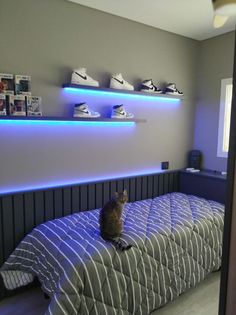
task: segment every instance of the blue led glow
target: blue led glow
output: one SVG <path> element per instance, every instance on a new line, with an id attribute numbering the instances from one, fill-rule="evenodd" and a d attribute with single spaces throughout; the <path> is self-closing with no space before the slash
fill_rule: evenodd
<path id="1" fill-rule="evenodd" d="M 75 124 L 73 125 L 89 126 L 93 125 L 94 126 L 118 126 L 116 127 L 123 126 L 134 126 L 136 122 L 128 121 L 74 121 L 46 120 L 26 120 L 4 119 L 0 120 L 0 124 L 13 125 L 24 125 L 29 124 L 27 125 L 38 124 L 42 124 L 51 126 L 56 125 L 70 125 Z"/>
<path id="2" fill-rule="evenodd" d="M 79 184 L 87 184 L 102 181 L 111 180 L 115 180 L 136 176 L 149 175 L 157 173 L 164 173 L 165 171 L 158 169 L 152 169 L 154 170 L 148 169 L 150 170 L 139 171 L 121 174 L 117 175 L 118 174 L 113 174 L 102 177 L 81 178 L 81 179 L 71 181 L 67 180 L 64 180 L 55 182 L 51 182 L 50 184 L 43 182 L 35 184 L 29 185 L 19 185 L 0 189 L 0 194 L 8 194 L 17 193 L 35 190 L 42 190 L 46 189 L 53 188 L 68 186 Z"/>
<path id="3" fill-rule="evenodd" d="M 171 98 L 159 96 L 148 95 L 138 94 L 130 94 L 126 93 L 109 91 L 95 90 L 91 90 L 80 88 L 65 87 L 64 90 L 65 90 L 71 93 L 76 94 L 80 93 L 87 94 L 92 94 L 97 96 L 102 95 L 108 95 L 106 96 L 112 95 L 119 96 L 123 98 L 130 98 L 147 99 L 151 99 L 156 101 L 159 100 L 166 102 L 175 102 L 175 103 L 180 101 L 180 99 L 176 98 Z"/>

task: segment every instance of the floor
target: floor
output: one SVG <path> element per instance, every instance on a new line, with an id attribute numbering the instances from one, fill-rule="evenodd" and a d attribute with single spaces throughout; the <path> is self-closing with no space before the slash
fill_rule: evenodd
<path id="1" fill-rule="evenodd" d="M 191 289 L 179 297 L 162 308 L 152 313 L 152 315 L 213 315 L 217 315 L 218 313 L 219 294 L 220 276 L 220 272 L 215 272 L 208 276 L 202 283 L 198 284 L 195 288 Z"/>
<path id="2" fill-rule="evenodd" d="M 162 308 L 152 313 L 152 315 L 214 315 L 218 315 L 218 311 L 220 273 L 216 272 L 208 276 L 206 280 L 205 280 L 196 287 L 183 294 L 173 302 L 169 303 Z M 49 300 L 45 300 L 42 293 L 38 287 L 36 287 L 13 297 L 3 300 L 0 304 L 0 315 L 43 315 L 47 308 Z"/>

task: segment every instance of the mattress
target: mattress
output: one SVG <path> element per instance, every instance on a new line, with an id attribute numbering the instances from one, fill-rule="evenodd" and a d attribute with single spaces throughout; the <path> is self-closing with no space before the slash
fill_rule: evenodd
<path id="1" fill-rule="evenodd" d="M 216 202 L 180 193 L 171 193 L 153 199 L 149 199 L 126 204 L 122 217 L 124 224 L 122 239 L 134 246 L 125 252 L 117 251 L 113 245 L 105 241 L 100 237 L 99 228 L 99 209 L 75 214 L 41 224 L 25 237 L 0 270 L 7 288 L 11 289 L 31 281 L 36 276 L 41 283 L 42 289 L 52 298 L 45 315 L 105 314 L 109 315 L 148 314 L 176 297 L 205 278 L 207 274 L 219 269 L 221 265 L 224 206 Z"/>

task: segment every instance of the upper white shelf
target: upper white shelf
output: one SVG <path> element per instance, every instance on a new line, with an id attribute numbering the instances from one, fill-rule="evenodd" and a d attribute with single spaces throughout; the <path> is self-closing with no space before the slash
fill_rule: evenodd
<path id="1" fill-rule="evenodd" d="M 98 94 L 104 94 L 104 92 L 110 94 L 118 94 L 139 96 L 149 98 L 153 98 L 153 97 L 166 100 L 182 100 L 186 98 L 183 96 L 176 96 L 165 94 L 161 94 L 148 92 L 136 91 L 124 90 L 108 88 L 100 87 L 96 87 L 83 85 L 71 84 L 64 84 L 61 86 L 65 89 L 69 90 L 73 90 L 92 91 L 97 93 Z"/>

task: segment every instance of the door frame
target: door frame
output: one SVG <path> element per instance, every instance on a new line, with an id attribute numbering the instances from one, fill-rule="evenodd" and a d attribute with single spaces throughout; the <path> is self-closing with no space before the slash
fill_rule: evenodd
<path id="1" fill-rule="evenodd" d="M 224 229 L 223 236 L 223 245 L 222 260 L 221 275 L 220 288 L 219 311 L 218 315 L 231 315 L 235 313 L 236 307 L 236 299 L 235 295 L 236 289 L 236 118 L 236 48 L 236 31 L 235 33 L 235 40 L 233 78 L 233 92 L 231 114 L 230 137 L 227 170 L 227 187 L 225 209 Z"/>

